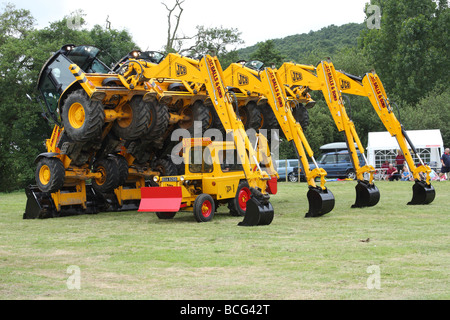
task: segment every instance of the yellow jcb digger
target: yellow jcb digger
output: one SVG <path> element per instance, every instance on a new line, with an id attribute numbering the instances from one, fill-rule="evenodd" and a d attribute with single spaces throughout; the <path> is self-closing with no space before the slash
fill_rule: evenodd
<path id="1" fill-rule="evenodd" d="M 141 100 L 146 90 L 132 91 L 121 85 L 120 81 L 102 61 L 98 59 L 99 49 L 91 46 L 82 46 L 66 45 L 59 50 L 44 64 L 39 75 L 37 87 L 41 97 L 40 102 L 46 105 L 45 117 L 55 124 L 51 138 L 46 141 L 47 151 L 36 158 L 36 185 L 26 187 L 27 203 L 24 218 L 54 217 L 70 214 L 89 213 L 103 211 L 108 203 L 101 194 L 110 193 L 122 184 L 126 178 L 128 169 L 125 159 L 118 153 L 126 141 L 131 141 L 145 137 L 153 137 L 157 115 L 155 107 Z M 140 168 L 139 176 L 151 177 L 157 173 L 148 168 Z M 92 184 L 86 184 L 87 180 L 92 180 Z"/>
<path id="2" fill-rule="evenodd" d="M 284 63 L 277 71 L 280 82 L 283 83 L 287 94 L 294 99 L 300 99 L 311 90 L 321 91 L 325 99 L 333 119 L 339 131 L 344 133 L 347 146 L 356 175 L 357 183 L 356 188 L 356 200 L 352 207 L 361 207 L 374 206 L 379 202 L 380 196 L 380 192 L 373 182 L 375 170 L 368 162 L 365 156 L 364 149 L 356 131 L 354 123 L 349 117 L 346 111 L 342 97 L 338 87 L 338 78 L 332 61 L 321 61 L 317 67 L 292 63 Z M 359 150 L 365 161 L 364 165 L 360 164 L 355 143 Z M 365 174 L 369 175 L 368 179 L 365 178 Z"/>
<path id="3" fill-rule="evenodd" d="M 218 206 L 227 204 L 231 214 L 235 216 L 245 216 L 248 202 L 251 196 L 251 190 L 244 173 L 242 165 L 238 160 L 234 141 L 213 141 L 209 138 L 188 138 L 182 140 L 181 158 L 184 172 L 180 175 L 168 176 L 154 176 L 155 186 L 141 188 L 142 196 L 139 212 L 155 212 L 159 219 L 172 219 L 177 212 L 193 212 L 196 222 L 207 222 L 212 220 Z M 263 135 L 258 135 L 258 144 L 257 153 L 259 162 L 264 164 L 267 172 L 273 178 L 267 182 L 269 194 L 275 194 L 277 190 L 277 181 L 278 175 L 274 169 L 268 150 L 267 141 Z M 263 214 L 259 221 L 250 223 L 251 225 L 258 224 L 268 225 L 274 217 L 270 214 Z M 247 216 L 247 225 L 250 220 Z"/>
<path id="4" fill-rule="evenodd" d="M 338 82 L 336 84 L 344 94 L 357 95 L 367 97 L 370 101 L 374 109 L 391 136 L 395 137 L 404 156 L 407 164 L 415 180 L 413 187 L 413 196 L 408 205 L 429 204 L 435 199 L 435 190 L 430 181 L 430 176 L 431 170 L 429 166 L 424 164 L 403 126 L 396 117 L 383 85 L 379 77 L 374 71 L 367 73 L 362 77 L 355 76 L 338 70 L 336 74 Z M 411 154 L 410 149 L 415 153 L 419 160 L 421 166 L 416 166 Z M 423 173 L 426 177 L 424 180 L 419 173 Z"/>
<path id="5" fill-rule="evenodd" d="M 270 68 L 250 68 L 241 63 L 232 63 L 224 72 L 224 81 L 228 86 L 236 89 L 243 95 L 256 98 L 257 102 L 251 105 L 247 104 L 247 108 L 256 108 L 260 106 L 267 117 L 274 115 L 277 123 L 271 129 L 281 128 L 282 132 L 288 141 L 292 141 L 305 174 L 309 189 L 307 195 L 309 203 L 309 209 L 305 217 L 315 217 L 323 215 L 329 212 L 334 208 L 335 202 L 334 196 L 331 191 L 325 187 L 325 181 L 326 171 L 319 167 L 315 161 L 313 152 L 304 134 L 302 127 L 296 120 L 293 115 L 292 107 L 286 97 L 283 88 L 277 76 L 276 71 Z M 315 168 L 311 170 L 307 157 L 308 155 L 315 164 Z M 316 185 L 315 178 L 320 178 L 320 186 Z M 294 109 L 298 107 L 298 105 L 294 105 Z M 267 118 L 263 120 L 267 123 Z"/>
<path id="6" fill-rule="evenodd" d="M 247 209 L 244 219 L 239 225 L 245 226 L 266 224 L 271 222 L 274 212 L 273 208 L 269 201 L 270 197 L 267 191 L 267 182 L 272 177 L 260 167 L 254 150 L 245 131 L 242 121 L 238 118 L 233 107 L 233 100 L 223 81 L 223 73 L 218 59 L 207 55 L 200 60 L 191 59 L 177 54 L 168 54 L 166 58 L 156 65 L 147 63 L 141 60 L 129 59 L 122 68 L 119 78 L 124 86 L 131 90 L 149 90 L 143 97 L 143 101 L 165 101 L 172 98 L 166 96 L 164 91 L 155 83 L 155 79 L 175 79 L 185 84 L 187 88 L 195 93 L 204 90 L 208 93 L 206 103 L 211 103 L 227 135 L 232 134 L 243 170 L 251 191 L 251 196 L 247 203 Z M 142 194 L 147 195 L 152 190 L 141 187 Z M 141 197 L 140 211 L 151 211 L 142 206 L 143 202 Z M 152 212 L 155 208 L 149 208 Z"/>

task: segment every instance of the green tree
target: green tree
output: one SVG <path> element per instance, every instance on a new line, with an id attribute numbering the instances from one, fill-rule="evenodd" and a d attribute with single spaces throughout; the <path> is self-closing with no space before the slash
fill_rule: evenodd
<path id="1" fill-rule="evenodd" d="M 440 87 L 429 93 L 419 101 L 418 105 L 409 105 L 406 103 L 399 103 L 400 111 L 400 118 L 402 122 L 407 130 L 417 130 L 440 129 L 442 134 L 443 140 L 445 146 L 450 146 L 450 129 L 448 125 L 450 122 L 450 115 L 448 111 L 450 108 L 450 90 L 448 87 L 442 91 Z"/>
<path id="2" fill-rule="evenodd" d="M 90 30 L 85 29 L 84 19 L 80 19 L 80 25 L 76 28 L 69 28 L 67 22 L 70 16 L 52 23 L 48 27 L 38 30 L 34 28 L 34 19 L 28 10 L 18 9 L 8 3 L 0 13 L 0 88 L 0 112 L 2 116 L 0 120 L 0 173 L 0 191 L 9 191 L 24 187 L 30 183 L 34 183 L 34 174 L 35 166 L 33 162 L 38 154 L 45 151 L 44 143 L 50 136 L 52 128 L 41 116 L 42 110 L 36 102 L 31 102 L 27 99 L 26 94 L 37 95 L 36 86 L 39 73 L 43 65 L 52 54 L 66 44 L 89 44 L 110 50 L 117 59 L 127 54 L 135 45 L 127 31 L 111 30 L 102 30 L 97 26 Z M 77 13 L 83 16 L 82 10 Z"/>
<path id="3" fill-rule="evenodd" d="M 234 51 L 238 45 L 243 44 L 243 40 L 241 38 L 241 32 L 235 28 L 227 28 L 221 27 L 206 28 L 203 26 L 196 26 L 197 32 L 194 38 L 194 44 L 189 48 L 182 50 L 188 52 L 192 56 L 201 56 L 205 54 L 209 54 L 220 57 L 226 55 L 230 51 L 229 47 L 232 46 Z"/>
<path id="4" fill-rule="evenodd" d="M 17 9 L 12 5 L 8 4 L 0 16 L 0 28 L 2 32 L 0 38 L 0 93 L 0 114 L 2 114 L 0 121 L 0 190 L 11 190 L 27 183 L 33 175 L 32 163 L 42 144 L 42 131 L 37 123 L 39 122 L 36 110 L 26 98 L 25 94 L 33 89 L 32 73 L 34 66 L 34 61 L 30 59 L 31 45 L 28 40 L 33 33 L 34 20 L 29 11 L 21 9 Z"/>
<path id="5" fill-rule="evenodd" d="M 265 63 L 265 65 L 270 66 L 275 65 L 276 67 L 280 67 L 284 61 L 284 57 L 275 46 L 274 40 L 266 40 L 268 41 L 258 43 L 256 51 L 249 57 L 252 59 L 259 60 Z"/>
<path id="6" fill-rule="evenodd" d="M 436 85 L 447 83 L 448 79 L 447 71 L 450 66 L 450 62 L 448 58 L 449 46 L 448 42 L 450 25 L 448 1 L 416 0 L 372 0 L 370 4 L 381 6 L 381 28 L 364 31 L 361 40 L 364 52 L 370 59 L 377 72 L 381 77 L 387 89 L 408 103 L 417 103 L 425 92 L 432 91 Z"/>

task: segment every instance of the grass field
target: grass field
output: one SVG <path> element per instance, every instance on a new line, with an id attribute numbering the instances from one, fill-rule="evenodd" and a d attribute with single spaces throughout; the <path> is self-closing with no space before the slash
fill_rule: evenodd
<path id="1" fill-rule="evenodd" d="M 435 182 L 436 198 L 432 204 L 424 206 L 406 206 L 412 197 L 411 182 L 376 182 L 382 196 L 378 206 L 361 209 L 350 209 L 355 200 L 355 182 L 328 182 L 327 187 L 335 194 L 336 208 L 325 216 L 313 219 L 304 219 L 308 206 L 306 197 L 307 187 L 305 183 L 279 183 L 279 193 L 271 198 L 276 213 L 272 225 L 255 227 L 237 227 L 242 218 L 229 216 L 225 207 L 221 207 L 211 223 L 197 223 L 189 212 L 177 215 L 174 220 L 159 220 L 153 213 L 106 213 L 42 220 L 22 220 L 26 199 L 24 192 L 0 194 L 0 299 L 281 299 L 450 299 L 450 236 L 450 182 Z M 72 276 L 70 266 L 79 267 L 81 288 L 70 290 L 66 282 Z"/>

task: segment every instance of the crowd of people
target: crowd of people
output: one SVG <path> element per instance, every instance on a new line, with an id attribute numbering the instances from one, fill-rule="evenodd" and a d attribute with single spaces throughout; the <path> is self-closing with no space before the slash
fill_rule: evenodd
<path id="1" fill-rule="evenodd" d="M 404 157 L 402 153 L 399 151 L 395 159 L 395 165 L 387 160 L 382 164 L 381 169 L 385 180 L 394 181 L 394 180 L 409 181 L 413 181 L 414 179 L 413 175 L 409 170 Z M 432 168 L 430 175 L 430 179 L 439 181 L 450 180 L 450 148 L 446 148 L 444 153 L 441 158 L 441 165 L 442 165 L 439 175 Z M 421 177 L 425 179 L 425 175 Z M 422 171 L 420 174 L 423 175 Z"/>

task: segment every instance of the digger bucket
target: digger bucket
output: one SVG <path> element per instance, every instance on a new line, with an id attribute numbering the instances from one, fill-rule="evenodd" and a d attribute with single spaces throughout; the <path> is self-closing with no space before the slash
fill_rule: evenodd
<path id="1" fill-rule="evenodd" d="M 181 187 L 141 187 L 141 199 L 139 207 L 138 212 L 178 212 L 181 206 L 182 196 L 182 191 Z"/>
<path id="2" fill-rule="evenodd" d="M 334 196 L 330 190 L 326 189 L 324 190 L 319 187 L 310 187 L 309 192 L 308 190 L 307 196 L 309 203 L 309 210 L 304 217 L 318 217 L 328 213 L 333 209 L 335 204 L 335 200 Z"/>
<path id="3" fill-rule="evenodd" d="M 252 194 L 251 198 L 247 201 L 246 206 L 246 211 L 244 216 L 244 220 L 237 225 L 241 226 L 249 226 L 268 225 L 272 222 L 274 215 L 274 211 L 273 207 L 266 196 L 257 192 L 251 187 Z"/>
<path id="4" fill-rule="evenodd" d="M 415 184 L 413 186 L 413 197 L 411 201 L 406 204 L 411 205 L 419 205 L 423 204 L 423 205 L 431 203 L 434 200 L 435 196 L 435 191 L 434 187 L 430 184 L 429 185 L 424 181 L 420 181 L 416 180 Z"/>
<path id="5" fill-rule="evenodd" d="M 49 193 L 45 193 L 40 191 L 37 187 L 33 186 L 27 186 L 25 189 L 27 199 L 25 211 L 23 215 L 23 219 L 50 218 L 55 216 L 57 212 L 52 199 Z"/>
<path id="6" fill-rule="evenodd" d="M 359 180 L 355 187 L 356 193 L 356 202 L 352 206 L 352 208 L 358 208 L 374 206 L 379 202 L 380 197 L 380 193 L 378 188 L 373 184 L 371 184 L 367 181 L 363 181 Z"/>
<path id="7" fill-rule="evenodd" d="M 30 185 L 25 188 L 27 199 L 25 211 L 23 215 L 23 219 L 41 219 L 63 217 L 84 214 L 97 214 L 104 205 L 103 200 L 95 192 L 91 185 L 86 185 L 86 198 L 85 209 L 83 209 L 81 205 L 64 205 L 58 212 L 50 193 L 41 191 L 37 186 Z"/>

